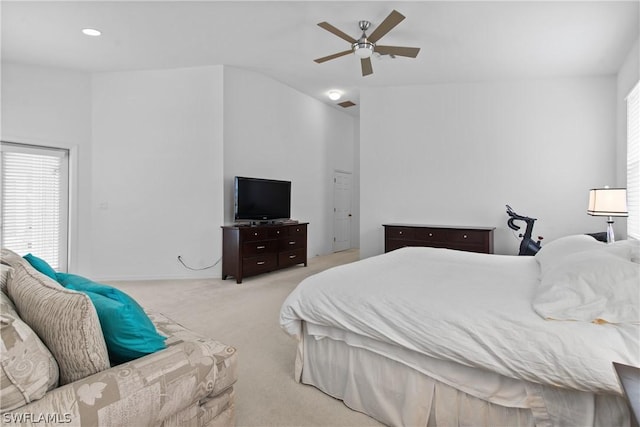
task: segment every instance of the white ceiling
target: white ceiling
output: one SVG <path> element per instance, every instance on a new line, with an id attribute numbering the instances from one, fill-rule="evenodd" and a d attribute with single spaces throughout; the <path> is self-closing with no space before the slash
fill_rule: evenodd
<path id="1" fill-rule="evenodd" d="M 4 1 L 2 5 L 2 61 L 65 68 L 93 72 L 186 67 L 223 64 L 255 70 L 332 105 L 325 93 L 332 88 L 343 90 L 347 99 L 358 103 L 360 88 L 365 87 L 549 77 L 607 75 L 615 74 L 639 34 L 639 1 L 494 1 L 140 1 Z M 325 20 L 355 38 L 359 37 L 358 20 L 370 20 L 374 29 L 393 9 L 397 10 L 407 18 L 380 40 L 379 44 L 420 47 L 421 51 L 416 59 L 384 56 L 372 59 L 374 74 L 362 78 L 358 58 L 349 55 L 318 65 L 313 59 L 348 49 L 348 43 L 315 25 Z M 83 35 L 80 30 L 87 27 L 102 30 L 102 37 L 94 38 Z M 343 111 L 358 114 L 358 106 Z"/>

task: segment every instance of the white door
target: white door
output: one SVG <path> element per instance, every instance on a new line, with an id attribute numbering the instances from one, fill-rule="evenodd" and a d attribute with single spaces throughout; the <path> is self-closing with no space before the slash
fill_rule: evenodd
<path id="1" fill-rule="evenodd" d="M 345 250 L 351 248 L 351 221 L 352 217 L 351 210 L 351 173 L 338 171 L 334 171 L 334 244 L 333 246 L 334 252 Z"/>

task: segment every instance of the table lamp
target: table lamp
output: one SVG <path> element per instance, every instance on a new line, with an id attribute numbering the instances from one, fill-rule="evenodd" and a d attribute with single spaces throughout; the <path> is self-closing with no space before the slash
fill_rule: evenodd
<path id="1" fill-rule="evenodd" d="M 589 193 L 589 201 L 587 213 L 593 216 L 604 216 L 608 217 L 607 222 L 607 242 L 612 243 L 615 241 L 613 228 L 612 226 L 614 222 L 612 217 L 617 216 L 624 217 L 628 216 L 626 197 L 626 188 L 613 188 L 605 187 L 603 188 L 591 189 Z"/>

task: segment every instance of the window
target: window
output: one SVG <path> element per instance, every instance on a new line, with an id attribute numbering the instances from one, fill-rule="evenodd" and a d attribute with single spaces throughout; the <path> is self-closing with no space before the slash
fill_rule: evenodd
<path id="1" fill-rule="evenodd" d="M 67 271 L 68 209 L 68 150 L 1 142 L 1 213 L 0 218 L 2 246 L 22 255 L 30 253 L 47 261 L 57 271 Z"/>
<path id="2" fill-rule="evenodd" d="M 629 215 L 627 223 L 627 236 L 640 240 L 640 83 L 638 83 L 630 93 L 627 98 L 627 199 Z"/>

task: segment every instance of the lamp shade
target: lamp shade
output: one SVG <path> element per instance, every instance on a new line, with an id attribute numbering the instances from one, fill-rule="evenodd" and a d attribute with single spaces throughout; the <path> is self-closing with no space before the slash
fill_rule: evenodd
<path id="1" fill-rule="evenodd" d="M 587 213 L 594 216 L 620 216 L 624 217 L 628 216 L 626 197 L 626 188 L 599 188 L 597 189 L 591 189 L 589 193 L 589 201 Z"/>

